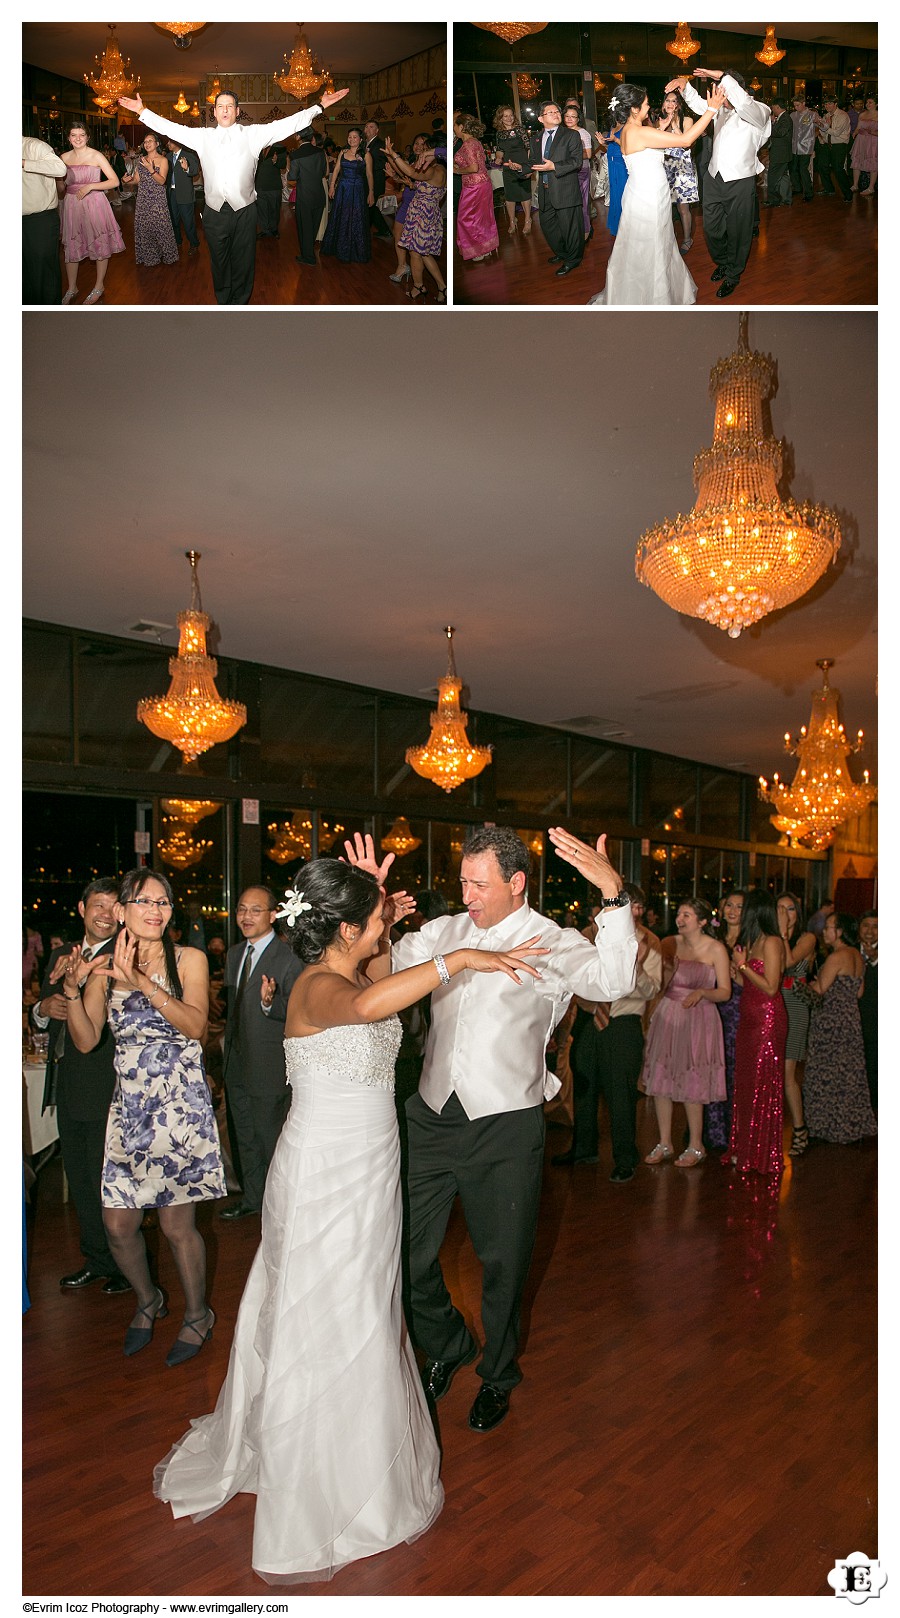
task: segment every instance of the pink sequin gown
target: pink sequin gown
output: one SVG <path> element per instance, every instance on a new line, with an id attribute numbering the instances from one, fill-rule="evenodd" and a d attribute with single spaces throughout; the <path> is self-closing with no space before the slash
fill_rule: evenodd
<path id="1" fill-rule="evenodd" d="M 781 993 L 770 997 L 745 976 L 737 1034 L 731 1135 L 726 1161 L 733 1163 L 742 1171 L 754 1171 L 770 1176 L 780 1176 L 783 1171 L 783 1102 L 785 1049 L 787 1036 L 787 1015 Z M 747 964 L 761 976 L 764 972 L 764 961 L 751 958 Z"/>
<path id="2" fill-rule="evenodd" d="M 476 170 L 462 175 L 462 186 L 456 209 L 456 232 L 459 251 L 464 260 L 482 257 L 498 247 L 499 240 L 494 209 L 494 195 L 490 176 L 486 170 L 484 149 L 480 141 L 470 138 L 465 140 L 454 158 L 454 167 Z"/>
<path id="3" fill-rule="evenodd" d="M 675 972 L 652 1017 L 647 1037 L 643 1073 L 643 1087 L 647 1094 L 669 1096 L 673 1101 L 705 1103 L 726 1100 L 724 1048 L 722 1025 L 716 1004 L 706 999 L 687 1009 L 683 1003 L 686 997 L 697 988 L 716 988 L 716 974 L 713 967 L 705 963 L 678 959 Z"/>
<path id="4" fill-rule="evenodd" d="M 80 262 L 86 258 L 95 261 L 109 259 L 113 254 L 124 251 L 125 245 L 105 192 L 93 191 L 80 201 L 75 194 L 83 185 L 100 182 L 105 178 L 99 167 L 68 165 L 66 180 L 66 189 L 61 208 L 61 233 L 66 263 Z"/>

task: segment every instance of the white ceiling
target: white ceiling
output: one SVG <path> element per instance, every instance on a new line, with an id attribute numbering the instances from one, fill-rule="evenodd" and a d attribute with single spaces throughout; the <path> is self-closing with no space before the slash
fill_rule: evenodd
<path id="1" fill-rule="evenodd" d="M 243 312 L 108 312 L 24 316 L 24 611 L 28 616 L 121 635 L 142 618 L 171 625 L 188 598 L 187 547 L 200 549 L 204 605 L 221 627 L 220 653 L 414 694 L 429 690 L 444 667 L 443 623 L 456 624 L 458 665 L 478 707 L 551 724 L 593 715 L 640 745 L 767 774 L 784 765 L 780 737 L 807 722 L 818 657 L 833 656 L 848 731 L 863 725 L 874 743 L 876 646 L 875 315 L 860 312 L 751 314 L 750 344 L 778 358 L 780 385 L 773 404 L 774 429 L 792 449 L 791 494 L 841 509 L 846 540 L 838 563 L 804 600 L 735 640 L 673 612 L 634 579 L 635 544 L 646 527 L 692 505 L 692 456 L 712 439 L 709 366 L 736 346 L 738 311 L 611 313 L 461 311 L 455 314 Z"/>

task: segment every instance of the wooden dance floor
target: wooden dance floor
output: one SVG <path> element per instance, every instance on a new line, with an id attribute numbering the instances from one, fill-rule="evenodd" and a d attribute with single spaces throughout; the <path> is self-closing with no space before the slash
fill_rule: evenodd
<path id="1" fill-rule="evenodd" d="M 876 1557 L 874 1215 L 877 1151 L 869 1142 L 849 1147 L 818 1145 L 789 1169 L 774 1199 L 711 1160 L 695 1171 L 642 1168 L 626 1186 L 610 1185 L 607 1154 L 598 1167 L 546 1168 L 542 1215 L 527 1304 L 522 1381 L 504 1425 L 486 1436 L 469 1430 L 465 1419 L 478 1385 L 473 1366 L 462 1370 L 438 1408 L 447 1505 L 434 1527 L 419 1541 L 346 1568 L 330 1583 L 290 1587 L 305 1595 L 832 1595 L 826 1577 L 836 1560 L 857 1551 Z M 194 1417 L 212 1409 L 225 1372 L 237 1305 L 259 1236 L 256 1219 L 225 1226 L 204 1207 L 218 1325 L 212 1343 L 189 1365 L 169 1371 L 163 1360 L 177 1327 L 174 1317 L 162 1324 L 151 1347 L 127 1361 L 120 1345 L 133 1300 L 104 1296 L 98 1286 L 63 1296 L 58 1277 L 80 1265 L 74 1212 L 62 1204 L 59 1160 L 42 1169 L 30 1237 L 32 1309 L 24 1320 L 24 1592 L 29 1596 L 278 1596 L 250 1571 L 253 1497 L 242 1496 L 202 1523 L 176 1522 L 151 1493 L 152 1469 Z M 472 1321 L 477 1307 L 479 1271 L 460 1222 L 453 1222 L 443 1253 L 453 1293 Z M 657 1138 L 642 1103 L 641 1142 L 645 1152 Z M 163 1241 L 160 1280 L 172 1288 L 171 1259 Z M 548 1133 L 548 1154 L 566 1148 L 568 1134 Z"/>
<path id="2" fill-rule="evenodd" d="M 278 237 L 257 240 L 255 281 L 250 305 L 339 305 L 354 304 L 410 306 L 404 292 L 410 281 L 397 285 L 388 278 L 397 269 L 394 246 L 371 232 L 372 260 L 366 264 L 345 264 L 317 253 L 318 265 L 315 269 L 295 262 L 298 246 L 293 207 L 282 204 Z M 179 264 L 149 268 L 134 264 L 134 208 L 128 203 L 114 210 L 126 247 L 109 260 L 103 304 L 165 306 L 184 304 L 216 306 L 209 257 L 200 220 L 200 209 L 195 210 L 200 252 L 189 257 L 187 242 L 182 234 Z M 95 284 L 93 266 L 85 261 L 79 269 L 77 307 Z M 424 281 L 430 295 L 424 303 L 433 304 L 437 288 L 426 272 Z M 66 270 L 62 265 L 62 288 L 66 288 Z"/>
<path id="3" fill-rule="evenodd" d="M 697 303 L 721 307 L 763 305 L 864 305 L 877 303 L 877 199 L 854 197 L 849 205 L 836 195 L 829 197 L 816 196 L 810 205 L 796 199 L 792 208 L 761 209 L 760 231 L 737 291 L 727 300 L 718 300 L 710 278 L 713 268 L 703 235 L 699 204 L 694 206 L 694 240 L 685 262 L 698 288 Z M 464 263 L 454 250 L 454 303 L 584 305 L 602 289 L 614 240 L 606 230 L 603 212 L 594 221 L 594 239 L 588 242 L 581 267 L 559 281 L 547 259 L 550 249 L 536 223 L 530 237 L 523 237 L 521 212 L 516 237 L 508 237 L 505 210 L 496 213 L 500 238 L 499 257 L 480 264 Z M 675 234 L 682 241 L 680 223 Z"/>

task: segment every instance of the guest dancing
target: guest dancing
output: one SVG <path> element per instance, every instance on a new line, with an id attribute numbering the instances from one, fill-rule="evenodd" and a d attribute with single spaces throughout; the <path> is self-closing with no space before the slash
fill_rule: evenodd
<path id="1" fill-rule="evenodd" d="M 387 278 L 398 285 L 411 278 L 411 273 L 408 251 L 399 244 L 407 211 L 414 195 L 414 187 L 404 179 L 399 168 L 394 162 L 392 156 L 388 154 L 387 168 L 391 179 L 396 182 L 402 182 L 403 189 L 394 218 L 393 233 L 397 262 L 396 271 Z M 415 137 L 412 146 L 412 162 L 415 166 L 421 157 L 429 148 L 429 136 L 423 132 Z"/>
<path id="2" fill-rule="evenodd" d="M 164 263 L 169 265 L 180 262 L 166 192 L 166 183 L 169 167 L 168 157 L 161 152 L 156 135 L 151 132 L 145 138 L 143 144 L 144 152 L 132 177 L 125 176 L 123 184 L 138 184 L 134 223 L 135 264 L 154 267 Z"/>
<path id="3" fill-rule="evenodd" d="M 707 246 L 716 266 L 710 279 L 719 283 L 716 296 L 721 299 L 732 295 L 748 262 L 757 220 L 756 176 L 764 170 L 757 153 L 769 137 L 771 122 L 769 109 L 748 95 L 741 74 L 696 68 L 694 77 L 712 81 L 721 98 L 716 105 L 712 151 L 703 186 L 703 223 Z M 666 85 L 666 92 L 678 89 L 692 111 L 702 115 L 705 104 L 685 76 Z"/>
<path id="4" fill-rule="evenodd" d="M 616 236 L 621 220 L 623 198 L 628 179 L 628 169 L 621 149 L 621 134 L 626 118 L 616 109 L 613 114 L 613 122 L 609 133 L 606 137 L 606 148 L 609 190 L 607 220 L 607 227 L 611 235 Z"/>
<path id="5" fill-rule="evenodd" d="M 563 115 L 564 127 L 577 131 L 582 142 L 583 152 L 582 166 L 578 175 L 581 193 L 585 242 L 593 236 L 590 212 L 590 185 L 591 165 L 594 143 L 591 133 L 580 124 L 581 113 L 578 103 L 567 103 Z"/>
<path id="6" fill-rule="evenodd" d="M 663 152 L 663 162 L 672 200 L 677 206 L 683 230 L 683 239 L 680 250 L 685 255 L 693 244 L 693 223 L 691 205 L 699 202 L 699 189 L 691 152 L 687 147 L 671 146 Z M 661 131 L 671 130 L 680 134 L 693 127 L 694 120 L 687 113 L 686 105 L 677 91 L 670 91 L 664 98 L 657 128 Z"/>
<path id="7" fill-rule="evenodd" d="M 82 1052 L 96 1047 L 108 1018 L 115 1040 L 116 1085 L 107 1126 L 101 1197 L 109 1248 L 118 1268 L 134 1289 L 139 1305 L 125 1336 L 124 1353 L 130 1357 L 150 1345 L 156 1321 L 168 1315 L 165 1293 L 151 1281 L 141 1224 L 146 1208 L 157 1208 L 160 1229 L 168 1241 L 186 1300 L 182 1325 L 165 1361 L 174 1367 L 196 1356 L 211 1336 L 216 1317 L 206 1301 L 206 1250 L 194 1221 L 197 1203 L 226 1195 L 224 1171 L 201 1050 L 209 1013 L 208 968 L 204 953 L 194 948 L 176 948 L 168 934 L 174 899 L 167 879 L 148 868 L 137 868 L 123 878 L 115 911 L 120 928 L 111 958 L 96 955 L 86 963 L 77 951 L 67 962 L 63 988 L 68 1002 L 67 1033 Z"/>
<path id="8" fill-rule="evenodd" d="M 298 134 L 298 148 L 291 154 L 288 179 L 294 188 L 294 209 L 299 251 L 295 261 L 316 268 L 315 244 L 327 202 L 327 159 L 324 149 L 315 141 L 313 128 L 307 127 Z"/>
<path id="9" fill-rule="evenodd" d="M 374 204 L 374 179 L 372 157 L 362 149 L 363 131 L 354 127 L 347 131 L 347 146 L 339 153 L 329 187 L 331 203 L 328 222 L 321 248 L 322 256 L 333 256 L 343 263 L 363 263 L 371 260 L 371 233 L 369 211 Z"/>
<path id="10" fill-rule="evenodd" d="M 589 302 L 595 307 L 616 304 L 680 305 L 695 303 L 697 287 L 685 266 L 675 240 L 671 215 L 671 194 L 664 164 L 664 151 L 690 147 L 700 137 L 724 102 L 724 95 L 715 87 L 711 90 L 709 106 L 692 126 L 683 132 L 655 130 L 644 123 L 650 107 L 645 88 L 624 83 L 618 87 L 610 106 L 615 115 L 626 117 L 621 136 L 622 151 L 628 171 L 628 183 L 624 194 L 621 223 L 607 268 L 606 287 Z"/>
<path id="11" fill-rule="evenodd" d="M 703 1110 L 706 1103 L 726 1100 L 723 1032 L 716 1006 L 731 995 L 729 959 L 725 945 L 707 935 L 713 912 L 703 899 L 695 897 L 681 903 L 676 914 L 677 936 L 662 940 L 663 981 L 668 983 L 651 1019 L 645 1047 L 643 1089 L 654 1098 L 660 1140 L 643 1161 L 651 1167 L 673 1159 L 672 1120 L 674 1102 L 683 1103 L 689 1127 L 689 1144 L 675 1161 L 678 1167 L 693 1168 L 707 1157 L 702 1144 Z"/>
<path id="12" fill-rule="evenodd" d="M 778 896 L 776 908 L 781 936 L 785 944 L 786 966 L 782 984 L 782 994 L 787 1015 L 787 1034 L 785 1056 L 785 1095 L 792 1122 L 792 1138 L 788 1156 L 798 1157 L 808 1148 L 809 1132 L 805 1125 L 802 1092 L 797 1076 L 797 1066 L 806 1056 L 810 1011 L 808 1002 L 798 993 L 808 981 L 815 963 L 816 938 L 812 930 L 803 929 L 801 903 L 796 895 L 786 892 Z"/>
<path id="13" fill-rule="evenodd" d="M 394 152 L 390 138 L 386 136 L 385 147 L 387 155 L 412 187 L 413 195 L 406 209 L 398 245 L 410 254 L 412 285 L 405 294 L 413 301 L 424 301 L 427 295 L 423 277 L 426 268 L 437 286 L 436 302 L 446 304 L 446 285 L 438 262 L 443 243 L 443 222 L 442 209 L 446 196 L 446 166 L 436 161 L 420 174 Z M 425 136 L 423 150 L 434 149 L 431 137 Z"/>
<path id="14" fill-rule="evenodd" d="M 718 935 L 729 953 L 732 991 L 729 999 L 718 1003 L 718 1012 L 722 1022 L 725 1066 L 726 1100 L 708 1104 L 704 1109 L 703 1143 L 709 1151 L 725 1151 L 730 1140 L 734 1077 L 735 1050 L 743 986 L 743 980 L 735 965 L 732 952 L 739 939 L 745 894 L 743 890 L 730 890 L 721 902 L 720 915 L 724 925 Z"/>
<path id="15" fill-rule="evenodd" d="M 865 111 L 860 114 L 850 155 L 850 164 L 853 176 L 851 191 L 863 196 L 873 196 L 877 179 L 878 165 L 878 115 L 876 99 L 869 97 L 865 104 Z M 858 190 L 861 173 L 868 173 L 869 183 L 865 190 Z"/>
<path id="16" fill-rule="evenodd" d="M 456 206 L 456 235 L 458 249 L 464 261 L 481 262 L 500 246 L 494 210 L 493 187 L 486 168 L 484 149 L 480 139 L 486 127 L 469 114 L 456 112 L 453 123 L 454 135 L 461 142 L 453 158 L 454 173 L 461 178 L 461 189 Z"/>
<path id="17" fill-rule="evenodd" d="M 440 1457 L 402 1313 L 400 1154 L 394 1095 L 394 1065 L 400 1043 L 399 1011 L 470 970 L 509 978 L 511 992 L 529 1000 L 521 980 L 535 976 L 533 939 L 502 952 L 456 949 L 371 984 L 364 971 L 395 922 L 415 908 L 405 893 L 386 899 L 373 877 L 339 860 L 310 861 L 279 913 L 289 922 L 293 948 L 306 965 L 290 996 L 285 1045 L 293 1101 L 266 1182 L 261 1241 L 240 1305 L 227 1375 L 214 1412 L 195 1422 L 155 1470 L 155 1490 L 177 1516 L 206 1517 L 240 1492 L 256 1494 L 252 1566 L 270 1584 L 329 1579 L 339 1567 L 424 1534 L 441 1510 Z"/>
<path id="18" fill-rule="evenodd" d="M 856 924 L 851 916 L 830 914 L 826 920 L 821 937 L 827 956 L 808 992 L 813 1006 L 804 1079 L 804 1103 L 807 1128 L 812 1138 L 846 1145 L 877 1134 L 877 1125 L 869 1098 L 859 1004 L 864 988 L 864 964 L 856 943 Z"/>
<path id="19" fill-rule="evenodd" d="M 739 940 L 731 955 L 744 983 L 736 1043 L 734 1091 L 731 1133 L 726 1160 L 743 1172 L 754 1171 L 769 1176 L 780 1176 L 783 1171 L 783 1117 L 784 1057 L 788 1017 L 780 991 L 787 957 L 774 902 L 766 890 L 752 889 L 745 898 Z"/>
<path id="20" fill-rule="evenodd" d="M 531 171 L 538 176 L 538 204 L 541 229 L 547 243 L 551 248 L 550 264 L 558 264 L 557 277 L 566 276 L 581 263 L 584 251 L 584 239 L 580 176 L 583 170 L 583 148 L 579 131 L 563 125 L 561 108 L 557 102 L 547 101 L 541 104 L 538 116 L 543 129 L 531 138 Z"/>
<path id="21" fill-rule="evenodd" d="M 75 120 L 69 125 L 68 136 L 71 150 L 61 155 L 67 171 L 63 192 L 60 224 L 67 275 L 67 290 L 61 304 L 71 304 L 77 296 L 78 265 L 86 258 L 96 264 L 96 283 L 83 302 L 89 305 L 97 303 L 103 296 L 109 257 L 124 250 L 125 244 L 105 193 L 119 189 L 119 180 L 105 156 L 89 146 L 85 123 Z"/>
<path id="22" fill-rule="evenodd" d="M 508 225 L 506 234 L 515 235 L 517 231 L 517 206 L 521 205 L 524 217 L 523 236 L 530 235 L 532 228 L 532 192 L 529 168 L 529 134 L 524 126 L 516 123 L 513 106 L 505 104 L 498 107 L 494 115 L 495 147 L 500 156 L 500 164 L 503 170 L 503 187 Z"/>

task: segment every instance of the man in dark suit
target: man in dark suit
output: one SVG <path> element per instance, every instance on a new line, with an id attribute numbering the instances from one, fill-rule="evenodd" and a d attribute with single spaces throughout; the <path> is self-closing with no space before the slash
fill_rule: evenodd
<path id="1" fill-rule="evenodd" d="M 538 203 L 541 228 L 552 253 L 549 263 L 558 264 L 557 277 L 565 276 L 580 265 L 584 249 L 582 202 L 579 177 L 583 160 L 583 148 L 580 133 L 563 125 L 561 109 L 555 101 L 541 104 L 539 116 L 543 131 L 532 136 L 531 170 L 538 175 Z"/>
<path id="2" fill-rule="evenodd" d="M 80 1052 L 66 1034 L 67 1002 L 60 979 L 72 947 L 67 945 L 52 952 L 38 1002 L 31 1013 L 36 1027 L 48 1031 L 48 1052 L 43 1109 L 55 1104 L 64 1169 L 78 1219 L 83 1266 L 60 1280 L 62 1289 L 78 1289 L 103 1279 L 105 1294 L 129 1291 L 129 1283 L 118 1270 L 109 1248 L 102 1217 L 101 1184 L 107 1117 L 115 1083 L 113 1060 L 114 1042 L 109 1026 L 105 1025 L 98 1045 L 88 1053 Z M 84 924 L 84 941 L 80 951 L 87 959 L 112 950 L 117 927 L 114 909 L 118 886 L 112 879 L 98 879 L 88 884 L 77 907 Z"/>
<path id="3" fill-rule="evenodd" d="M 263 149 L 258 160 L 255 179 L 257 195 L 258 239 L 265 237 L 278 238 L 282 197 L 282 174 L 287 165 L 288 155 L 285 145 L 274 145 Z"/>
<path id="4" fill-rule="evenodd" d="M 299 250 L 296 261 L 311 266 L 316 266 L 315 247 L 316 236 L 325 206 L 325 194 L 323 183 L 327 170 L 324 148 L 316 142 L 314 129 L 308 128 L 299 133 L 299 145 L 291 155 L 288 179 L 295 187 L 295 217 Z"/>
<path id="5" fill-rule="evenodd" d="M 379 125 L 371 119 L 364 125 L 365 151 L 372 159 L 373 173 L 373 203 L 369 210 L 369 218 L 378 235 L 392 242 L 393 236 L 381 210 L 377 205 L 380 198 L 384 196 L 386 188 L 386 155 L 384 147 L 379 137 Z"/>
<path id="6" fill-rule="evenodd" d="M 230 1107 L 230 1123 L 236 1131 L 241 1165 L 242 1193 L 240 1202 L 222 1213 L 223 1220 L 239 1218 L 260 1211 L 268 1168 L 289 1107 L 290 1093 L 287 1085 L 283 1041 L 288 997 L 302 967 L 291 949 L 273 932 L 277 900 L 271 889 L 259 884 L 241 893 L 235 916 L 244 941 L 228 950 L 224 984 L 228 1007 L 224 1041 L 224 1084 Z"/>
<path id="7" fill-rule="evenodd" d="M 195 199 L 193 179 L 199 171 L 199 159 L 196 153 L 187 148 L 173 144 L 170 150 L 170 164 L 167 178 L 166 191 L 176 243 L 180 246 L 182 225 L 189 245 L 189 257 L 197 252 L 199 248 L 194 209 Z"/>
<path id="8" fill-rule="evenodd" d="M 766 207 L 791 206 L 793 201 L 790 174 L 793 134 L 792 120 L 783 103 L 778 98 L 770 102 L 772 125 L 769 147 L 769 156 L 766 191 Z"/>

